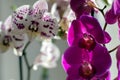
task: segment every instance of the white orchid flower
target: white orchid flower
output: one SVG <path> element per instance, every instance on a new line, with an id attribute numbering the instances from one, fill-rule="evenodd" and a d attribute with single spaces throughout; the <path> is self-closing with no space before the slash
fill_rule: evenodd
<path id="1" fill-rule="evenodd" d="M 34 62 L 33 70 L 34 69 L 35 70 L 39 67 L 37 66 L 41 66 L 47 68 L 53 68 L 57 66 L 57 63 L 56 63 L 58 60 L 60 56 L 60 51 L 58 47 L 50 41 L 45 40 L 42 42 L 42 46 L 40 50 L 40 53 L 36 58 Z"/>

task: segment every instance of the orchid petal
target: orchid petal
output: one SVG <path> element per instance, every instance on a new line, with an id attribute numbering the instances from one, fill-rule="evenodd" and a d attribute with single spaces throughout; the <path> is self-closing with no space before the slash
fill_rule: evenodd
<path id="1" fill-rule="evenodd" d="M 117 50 L 116 56 L 117 62 L 118 75 L 117 78 L 119 80 L 120 78 L 120 45 Z"/>
<path id="2" fill-rule="evenodd" d="M 104 73 L 110 68 L 111 64 L 111 58 L 106 48 L 101 46 L 102 45 L 96 44 L 96 46 L 94 50 L 93 49 L 92 63 L 96 70 L 96 75 L 100 75 Z M 104 65 L 101 65 L 102 64 Z"/>
<path id="3" fill-rule="evenodd" d="M 59 27 L 56 19 L 51 17 L 51 15 L 50 14 L 46 14 L 43 19 L 44 19 L 43 22 L 40 22 L 43 24 L 39 25 L 40 31 L 41 29 L 40 34 L 41 36 L 47 38 L 51 38 L 55 36 L 56 34 L 57 36 L 58 29 Z"/>
<path id="4" fill-rule="evenodd" d="M 36 1 L 33 5 L 33 20 L 37 19 L 35 20 L 40 19 L 41 19 L 46 11 L 48 11 L 48 5 L 46 0 L 40 0 Z"/>
<path id="5" fill-rule="evenodd" d="M 26 27 L 27 27 L 31 24 L 31 20 L 33 19 L 29 18 L 28 19 L 28 15 L 32 14 L 30 13 L 31 9 L 29 5 L 25 5 L 21 6 L 15 10 L 15 11 L 12 16 L 13 25 L 12 23 L 12 25 L 14 29 L 13 31 L 12 29 L 13 33 L 17 34 L 21 34 L 25 33 L 25 31 Z"/>
<path id="6" fill-rule="evenodd" d="M 96 40 L 100 43 L 104 43 L 104 39 L 105 37 L 102 29 L 99 23 L 96 18 L 94 18 L 90 16 L 81 16 L 80 19 L 83 25 L 87 30 L 87 32 L 88 32 L 95 37 Z"/>
<path id="7" fill-rule="evenodd" d="M 117 15 L 115 14 L 113 6 L 112 7 L 109 11 L 107 11 L 105 15 L 105 19 L 108 24 L 114 24 L 117 20 Z"/>

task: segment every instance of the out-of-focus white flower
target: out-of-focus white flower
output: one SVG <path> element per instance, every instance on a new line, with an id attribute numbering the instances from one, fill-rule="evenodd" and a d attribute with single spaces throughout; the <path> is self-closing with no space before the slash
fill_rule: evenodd
<path id="1" fill-rule="evenodd" d="M 24 39 L 24 35 L 23 34 L 21 35 L 11 34 L 12 28 L 12 18 L 10 15 L 5 21 L 4 23 L 0 22 L 0 53 L 4 53 L 10 48 L 14 49 L 14 51 L 15 49 L 17 54 L 19 50 L 20 53 L 19 49 L 20 50 L 22 48 L 23 48 L 24 43 L 22 42 L 26 41 Z"/>
<path id="2" fill-rule="evenodd" d="M 36 70 L 37 70 L 38 66 L 42 66 L 46 68 L 53 68 L 57 66 L 57 63 L 56 63 L 60 56 L 60 51 L 58 47 L 54 44 L 51 42 L 51 39 L 50 41 L 46 40 L 45 39 L 42 43 L 41 50 L 40 48 L 40 53 L 36 58 L 34 62 L 34 64 L 33 69 Z"/>
<path id="3" fill-rule="evenodd" d="M 56 32 L 58 28 L 56 19 L 51 17 L 50 17 L 46 19 L 45 16 L 46 18 L 45 14 L 48 10 L 48 6 L 46 0 L 39 0 L 35 2 L 32 7 L 29 5 L 24 5 L 16 9 L 12 16 L 13 20 L 12 19 L 13 23 L 13 28 L 14 28 L 12 32 L 13 33 L 18 34 L 22 34 L 27 33 L 27 34 L 30 40 L 32 37 L 32 39 L 36 37 L 37 35 L 41 35 L 43 37 L 50 38 L 56 35 Z"/>

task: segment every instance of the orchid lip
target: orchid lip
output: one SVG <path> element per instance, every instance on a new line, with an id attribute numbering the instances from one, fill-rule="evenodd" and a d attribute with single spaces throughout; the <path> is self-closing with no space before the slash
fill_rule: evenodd
<path id="1" fill-rule="evenodd" d="M 3 40 L 3 45 L 7 46 L 11 45 L 9 44 L 11 40 L 11 37 L 9 36 L 5 36 Z"/>
<path id="2" fill-rule="evenodd" d="M 91 62 L 84 61 L 81 66 L 79 70 L 80 70 L 80 74 L 83 78 L 90 79 L 94 76 L 95 72 L 95 68 L 89 63 Z"/>
<path id="3" fill-rule="evenodd" d="M 90 35 L 85 33 L 84 35 L 83 33 L 83 37 L 80 39 L 79 44 L 80 47 L 83 48 L 90 50 L 92 50 L 95 46 L 96 43 L 95 42 L 94 38 Z"/>

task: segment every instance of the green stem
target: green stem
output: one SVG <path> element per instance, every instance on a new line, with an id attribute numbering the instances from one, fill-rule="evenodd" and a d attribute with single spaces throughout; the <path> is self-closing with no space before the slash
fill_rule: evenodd
<path id="1" fill-rule="evenodd" d="M 30 66 L 29 62 L 27 57 L 26 50 L 30 43 L 30 40 L 26 45 L 23 51 L 23 55 L 25 63 L 26 63 L 27 71 L 27 80 L 30 80 L 31 72 L 32 65 Z"/>
<path id="2" fill-rule="evenodd" d="M 20 74 L 19 72 L 20 78 L 20 80 L 23 80 L 23 73 L 22 69 L 23 71 L 22 66 L 22 56 L 19 56 L 19 70 Z"/>
<path id="3" fill-rule="evenodd" d="M 47 68 L 43 68 L 42 75 L 42 80 L 48 80 L 48 69 Z"/>
<path id="4" fill-rule="evenodd" d="M 108 52 L 110 53 L 116 50 L 119 46 L 120 45 L 117 46 Z"/>

